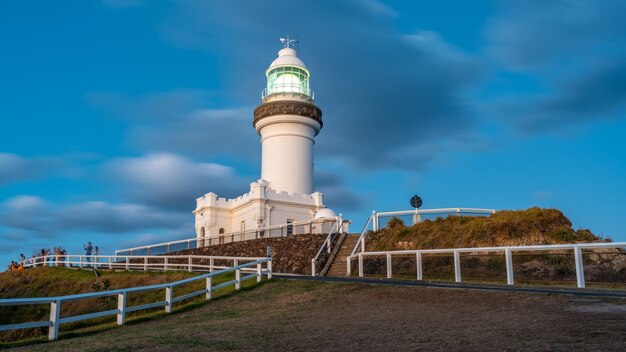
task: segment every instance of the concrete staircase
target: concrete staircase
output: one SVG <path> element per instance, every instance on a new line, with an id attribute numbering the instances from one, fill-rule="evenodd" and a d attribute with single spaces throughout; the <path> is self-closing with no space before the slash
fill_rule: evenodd
<path id="1" fill-rule="evenodd" d="M 347 262 L 346 258 L 351 254 L 359 238 L 358 234 L 354 235 L 348 235 L 343 242 L 328 271 L 325 276 L 346 276 L 346 268 Z"/>

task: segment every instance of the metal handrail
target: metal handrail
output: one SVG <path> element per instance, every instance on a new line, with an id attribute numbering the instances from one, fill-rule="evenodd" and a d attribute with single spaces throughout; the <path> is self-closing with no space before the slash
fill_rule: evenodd
<path id="1" fill-rule="evenodd" d="M 191 238 L 159 243 L 123 249 L 119 249 L 115 251 L 116 255 L 125 252 L 130 252 L 142 250 L 149 250 L 153 248 L 166 247 L 168 248 L 167 252 L 169 253 L 169 248 L 172 246 L 183 243 L 188 243 L 187 249 L 191 249 L 191 243 L 196 242 L 201 242 L 209 241 L 210 244 L 214 240 L 218 240 L 221 238 L 236 238 L 237 236 L 241 238 L 248 234 L 253 234 L 257 235 L 267 231 L 267 236 L 263 237 L 284 237 L 283 232 L 290 227 L 294 228 L 298 226 L 303 226 L 308 225 L 311 227 L 315 224 L 331 222 L 336 220 L 333 218 L 323 218 L 321 219 L 317 219 L 269 226 L 264 228 L 260 228 L 241 231 L 236 231 L 225 234 L 221 234 L 199 237 L 195 237 Z M 281 229 L 281 236 L 271 236 L 271 231 Z"/>
<path id="2" fill-rule="evenodd" d="M 51 304 L 50 319 L 46 321 L 32 322 L 4 325 L 0 325 L 0 331 L 5 331 L 37 327 L 49 327 L 48 338 L 55 341 L 58 337 L 58 331 L 61 324 L 117 314 L 117 325 L 124 325 L 127 312 L 164 306 L 166 313 L 172 313 L 173 303 L 204 294 L 206 300 L 210 300 L 214 291 L 234 284 L 236 290 L 239 290 L 243 281 L 256 277 L 259 283 L 264 272 L 269 280 L 272 275 L 272 258 L 261 258 L 242 264 L 237 263 L 239 258 L 253 259 L 244 257 L 229 257 L 234 258 L 234 266 L 217 271 L 169 283 L 89 293 L 52 297 L 0 299 L 0 306 L 42 304 Z M 117 309 L 92 313 L 69 317 L 60 318 L 61 302 L 118 295 L 118 305 Z M 128 307 L 126 303 L 127 293 L 147 291 L 165 288 L 165 300 L 143 305 Z M 205 279 L 207 284 L 204 289 L 177 297 L 173 296 L 173 287 Z M 213 285 L 213 276 L 235 271 L 235 279 L 218 285 Z M 242 277 L 241 272 L 255 265 L 254 273 Z M 263 270 L 263 263 L 267 264 Z"/>
<path id="3" fill-rule="evenodd" d="M 359 246 L 362 246 L 361 250 L 364 251 L 364 239 L 369 225 L 373 220 L 376 213 L 373 211 L 371 216 L 370 216 L 365 224 L 361 233 L 350 256 L 352 256 L 356 253 Z"/>
<path id="4" fill-rule="evenodd" d="M 332 237 L 336 234 L 341 234 L 343 230 L 343 218 L 341 214 L 336 218 L 336 228 L 329 233 L 322 245 L 314 257 L 311 261 L 312 272 L 312 276 L 316 276 L 316 264 L 319 259 L 320 255 L 322 254 L 324 249 L 327 248 L 328 253 L 332 252 L 331 251 Z"/>
<path id="5" fill-rule="evenodd" d="M 286 83 L 282 84 L 277 84 L 273 86 L 269 91 L 267 87 L 262 90 L 262 99 L 275 94 L 290 95 L 303 95 L 308 97 L 311 99 L 315 99 L 315 94 L 312 88 L 303 86 L 299 84 L 289 84 Z M 283 91 L 278 89 L 280 88 L 291 88 L 296 90 L 294 91 Z"/>
<path id="6" fill-rule="evenodd" d="M 465 214 L 494 214 L 497 212 L 495 209 L 475 208 L 460 208 L 455 208 L 420 209 L 398 211 L 380 212 L 375 214 L 375 220 L 373 226 L 374 231 L 379 231 L 379 218 L 385 216 L 407 215 L 438 214 L 451 214 L 453 213 L 458 215 Z"/>
<path id="7" fill-rule="evenodd" d="M 615 242 L 613 243 L 585 243 L 546 245 L 511 246 L 491 247 L 452 248 L 440 249 L 404 250 L 386 251 L 361 252 L 357 254 L 353 254 L 347 258 L 347 274 L 351 276 L 351 261 L 358 258 L 359 272 L 359 276 L 363 277 L 363 258 L 370 256 L 386 256 L 387 277 L 392 278 L 392 256 L 412 254 L 416 257 L 417 280 L 423 280 L 422 267 L 422 254 L 450 253 L 454 255 L 455 282 L 461 282 L 460 253 L 495 252 L 504 252 L 506 265 L 507 279 L 507 285 L 514 285 L 512 252 L 527 251 L 573 250 L 574 254 L 577 283 L 577 288 L 585 288 L 585 282 L 582 255 L 582 249 L 615 248 L 621 248 L 626 249 L 626 242 Z"/>
<path id="8" fill-rule="evenodd" d="M 423 209 L 398 211 L 382 212 L 378 212 L 377 215 L 380 216 L 406 215 L 416 214 L 426 214 L 449 213 L 459 213 L 482 214 L 493 214 L 497 212 L 495 209 L 475 208 L 438 208 L 436 209 Z"/>

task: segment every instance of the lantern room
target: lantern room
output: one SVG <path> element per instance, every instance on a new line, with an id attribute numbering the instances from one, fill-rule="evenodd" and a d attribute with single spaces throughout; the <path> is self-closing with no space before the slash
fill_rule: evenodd
<path id="1" fill-rule="evenodd" d="M 309 86 L 309 82 L 310 74 L 305 65 L 296 55 L 296 50 L 290 47 L 285 47 L 278 52 L 278 58 L 274 60 L 266 72 L 267 81 L 267 85 L 263 92 L 262 97 L 265 102 L 269 97 L 296 96 L 312 102 L 315 96 Z"/>

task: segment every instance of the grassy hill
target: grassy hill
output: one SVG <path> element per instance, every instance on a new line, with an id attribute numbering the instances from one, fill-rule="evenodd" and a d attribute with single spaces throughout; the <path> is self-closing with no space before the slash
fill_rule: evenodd
<path id="1" fill-rule="evenodd" d="M 412 226 L 406 226 L 399 218 L 393 218 L 388 222 L 388 226 L 377 233 L 371 233 L 367 239 L 367 250 L 422 249 L 476 247 L 554 244 L 584 242 L 599 242 L 604 240 L 594 235 L 591 231 L 584 229 L 574 230 L 570 221 L 562 212 L 556 209 L 543 209 L 535 207 L 526 210 L 516 211 L 501 211 L 489 216 L 451 216 L 434 220 L 427 220 Z"/>
<path id="2" fill-rule="evenodd" d="M 74 294 L 157 284 L 181 280 L 198 274 L 181 271 L 177 272 L 162 272 L 100 271 L 98 278 L 92 271 L 82 270 L 75 270 L 57 267 L 41 267 L 20 271 L 0 273 L 0 298 L 44 297 Z M 0 307 L 0 325 L 45 320 L 49 319 L 49 305 L 27 305 L 25 306 L 8 306 Z M 71 316 L 110 309 L 115 309 L 117 305 L 115 297 L 104 297 L 62 303 L 61 317 Z M 126 300 L 128 307 L 163 300 L 164 289 L 130 294 Z M 12 341 L 40 336 L 47 334 L 47 328 L 35 328 L 0 333 L 0 342 Z M 63 325 L 60 330 L 66 331 L 100 324 L 113 321 L 116 317 L 95 319 Z M 178 296 L 201 289 L 204 285 L 203 280 L 174 288 L 174 295 Z M 130 318 L 163 311 L 162 307 L 151 310 L 140 311 L 129 314 Z M 216 284 L 233 278 L 233 274 L 216 276 L 213 281 Z M 229 293 L 234 289 L 230 287 L 217 292 L 217 295 Z M 182 303 L 190 303 L 203 301 L 203 297 L 198 297 Z"/>
<path id="3" fill-rule="evenodd" d="M 570 220 L 558 209 L 543 209 L 534 207 L 526 210 L 514 211 L 501 211 L 490 216 L 473 217 L 469 216 L 453 216 L 424 221 L 412 226 L 407 226 L 398 218 L 393 218 L 387 223 L 387 227 L 376 233 L 370 232 L 366 240 L 366 250 L 373 251 L 503 246 L 542 245 L 573 243 L 607 242 L 612 240 L 600 238 L 587 229 L 573 229 Z M 572 251 L 552 251 L 548 252 L 514 252 L 513 259 L 516 282 L 543 285 L 574 285 L 576 277 Z M 626 281 L 626 253 L 619 249 L 583 250 L 584 270 L 588 286 L 623 288 Z M 505 277 L 505 261 L 502 253 L 487 253 L 473 254 L 462 254 L 461 264 L 464 280 L 472 280 L 488 282 L 502 282 Z M 424 278 L 428 280 L 451 280 L 454 276 L 453 258 L 451 254 L 432 254 L 423 256 Z M 415 277 L 415 258 L 408 256 L 393 259 L 393 275 Z M 365 273 L 371 275 L 384 275 L 386 268 L 385 259 L 373 257 L 364 261 Z"/>

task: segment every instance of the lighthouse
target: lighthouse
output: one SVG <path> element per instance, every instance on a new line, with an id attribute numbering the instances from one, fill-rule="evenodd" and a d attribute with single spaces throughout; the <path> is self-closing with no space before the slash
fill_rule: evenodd
<path id="1" fill-rule="evenodd" d="M 274 60 L 266 71 L 267 85 L 262 94 L 262 104 L 255 109 L 253 125 L 261 138 L 262 150 L 262 167 L 261 178 L 266 181 L 271 189 L 293 193 L 313 194 L 314 155 L 313 150 L 315 139 L 322 127 L 322 112 L 314 103 L 314 94 L 309 84 L 310 80 L 310 73 L 306 66 L 298 57 L 293 45 L 293 40 L 284 39 L 285 47 L 278 52 L 278 57 Z"/>
<path id="2" fill-rule="evenodd" d="M 315 105 L 313 91 L 310 86 L 310 72 L 304 63 L 297 55 L 294 39 L 280 39 L 284 47 L 278 51 L 278 56 L 269 66 L 265 72 L 267 83 L 262 90 L 261 103 L 253 112 L 253 126 L 260 137 L 261 151 L 261 178 L 250 184 L 250 191 L 236 198 L 227 199 L 210 192 L 196 199 L 196 207 L 193 212 L 197 237 L 207 245 L 215 244 L 214 238 L 218 238 L 219 243 L 265 236 L 286 235 L 301 233 L 328 233 L 335 224 L 330 224 L 325 220 L 337 218 L 335 213 L 323 204 L 323 194 L 314 190 L 314 152 L 315 138 L 320 132 L 323 126 L 321 109 Z"/>

